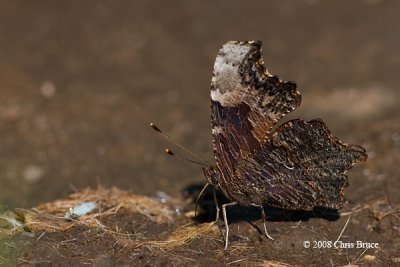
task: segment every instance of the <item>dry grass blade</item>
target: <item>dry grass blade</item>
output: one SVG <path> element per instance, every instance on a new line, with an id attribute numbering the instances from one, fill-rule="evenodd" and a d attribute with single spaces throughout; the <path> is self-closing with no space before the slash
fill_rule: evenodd
<path id="1" fill-rule="evenodd" d="M 267 260 L 269 261 L 263 261 L 257 266 L 262 267 L 298 267 L 298 265 L 292 265 L 285 263 L 277 261 L 271 261 Z"/>
<path id="2" fill-rule="evenodd" d="M 63 216 L 71 208 L 78 205 L 83 202 L 95 202 L 100 207 L 97 213 L 92 213 L 89 215 L 82 216 L 82 219 L 86 219 L 117 212 L 123 208 L 135 213 L 139 213 L 147 217 L 154 222 L 161 223 L 169 222 L 173 220 L 173 214 L 171 209 L 166 205 L 152 198 L 135 194 L 115 188 L 107 189 L 100 187 L 97 189 L 87 189 L 83 191 L 72 194 L 67 199 L 63 199 L 37 206 L 35 209 L 36 210 L 42 213 L 48 213 L 59 216 Z"/>
<path id="3" fill-rule="evenodd" d="M 167 249 L 172 249 L 176 247 L 182 246 L 188 243 L 201 236 L 205 235 L 209 236 L 210 235 L 214 235 L 218 233 L 218 227 L 213 223 L 205 223 L 200 225 L 190 226 L 186 225 L 178 228 L 173 232 L 171 234 L 166 240 L 160 241 L 147 241 L 140 244 L 139 246 L 146 245 L 159 248 L 169 250 Z"/>

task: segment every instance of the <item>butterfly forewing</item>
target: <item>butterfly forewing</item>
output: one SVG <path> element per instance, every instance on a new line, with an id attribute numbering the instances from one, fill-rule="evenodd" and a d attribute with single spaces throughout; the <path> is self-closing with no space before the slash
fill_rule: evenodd
<path id="1" fill-rule="evenodd" d="M 212 131 L 215 157 L 218 165 L 226 181 L 234 179 L 234 172 L 240 159 L 251 155 L 254 150 L 265 143 L 272 128 L 279 119 L 300 105 L 301 97 L 294 83 L 289 82 L 285 83 L 267 73 L 262 57 L 261 42 L 229 42 L 220 49 L 215 62 L 211 88 L 211 103 Z"/>

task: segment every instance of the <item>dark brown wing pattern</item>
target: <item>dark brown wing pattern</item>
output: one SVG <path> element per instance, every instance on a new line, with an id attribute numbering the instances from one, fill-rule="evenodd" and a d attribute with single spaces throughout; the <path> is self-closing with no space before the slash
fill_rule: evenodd
<path id="1" fill-rule="evenodd" d="M 261 42 L 229 42 L 221 48 L 215 62 L 211 89 L 212 123 L 212 131 L 215 157 L 217 162 L 218 184 L 226 196 L 244 206 L 269 204 L 276 207 L 309 210 L 316 206 L 339 208 L 343 202 L 343 188 L 349 183 L 345 172 L 354 164 L 366 159 L 365 149 L 356 145 L 347 145 L 331 135 L 324 123 L 318 119 L 308 122 L 297 120 L 288 122 L 271 132 L 276 123 L 284 116 L 298 107 L 301 101 L 301 96 L 293 82 L 283 82 L 266 71 L 262 57 Z"/>
<path id="2" fill-rule="evenodd" d="M 257 148 L 265 143 L 268 138 L 268 134 L 277 121 L 300 105 L 301 95 L 296 89 L 296 85 L 291 82 L 283 82 L 267 73 L 262 57 L 261 42 L 229 42 L 223 46 L 219 52 L 215 62 L 211 87 L 212 125 L 212 131 L 215 157 L 219 168 L 226 180 L 234 179 L 234 173 L 241 158 L 245 158 Z"/>
<path id="3" fill-rule="evenodd" d="M 346 145 L 333 136 L 321 120 L 314 120 L 307 122 L 300 120 L 293 120 L 279 127 L 273 134 L 270 141 L 264 146 L 257 149 L 252 157 L 241 160 L 235 174 L 235 178 L 243 185 L 236 193 L 235 198 L 240 199 L 239 202 L 249 205 L 253 203 L 261 205 L 266 204 L 281 208 L 310 210 L 317 206 L 333 208 L 340 208 L 343 203 L 343 189 L 348 183 L 348 178 L 345 172 L 351 168 L 355 163 L 366 160 L 365 149 L 357 145 Z"/>

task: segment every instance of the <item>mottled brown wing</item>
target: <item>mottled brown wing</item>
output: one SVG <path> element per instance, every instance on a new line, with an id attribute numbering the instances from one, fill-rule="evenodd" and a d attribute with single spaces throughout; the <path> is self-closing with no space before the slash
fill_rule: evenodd
<path id="1" fill-rule="evenodd" d="M 266 70 L 262 57 L 261 42 L 256 41 L 252 42 L 229 42 L 221 48 L 215 62 L 211 88 L 211 101 L 212 131 L 215 157 L 219 168 L 224 177 L 232 179 L 238 164 L 241 158 L 245 158 L 257 148 L 265 143 L 272 128 L 281 118 L 299 106 L 301 101 L 301 95 L 296 89 L 296 85 L 291 82 L 283 82 L 276 77 L 269 74 Z"/>
<path id="2" fill-rule="evenodd" d="M 244 205 L 258 204 L 259 205 L 266 204 L 280 208 L 310 210 L 317 206 L 333 208 L 340 208 L 343 203 L 343 189 L 348 183 L 348 178 L 345 174 L 355 163 L 366 160 L 367 156 L 364 148 L 357 145 L 348 145 L 343 143 L 331 134 L 322 120 L 314 120 L 307 122 L 300 120 L 294 120 L 286 123 L 274 131 L 270 141 L 255 151 L 254 155 L 240 161 L 235 174 L 235 184 L 239 186 L 230 191 L 231 198 Z"/>

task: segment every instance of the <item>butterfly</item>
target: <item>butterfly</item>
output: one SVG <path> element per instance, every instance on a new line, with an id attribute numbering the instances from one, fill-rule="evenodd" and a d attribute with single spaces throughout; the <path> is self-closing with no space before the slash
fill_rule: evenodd
<path id="1" fill-rule="evenodd" d="M 230 202 L 221 206 L 225 227 L 225 250 L 228 246 L 229 227 L 226 212 L 227 206 L 240 205 L 246 207 L 259 207 L 264 221 L 265 234 L 272 239 L 266 229 L 264 205 L 291 210 L 312 210 L 316 207 L 341 208 L 344 201 L 344 189 L 348 184 L 347 172 L 354 164 L 367 160 L 366 150 L 358 145 L 346 144 L 332 135 L 323 121 L 319 119 L 308 121 L 296 119 L 277 125 L 284 116 L 297 108 L 301 102 L 301 95 L 294 82 L 283 82 L 278 77 L 268 73 L 263 60 L 261 41 L 230 41 L 222 46 L 216 57 L 211 85 L 211 128 L 216 165 L 203 167 L 203 171 L 208 181 L 206 185 L 211 185 L 223 192 Z M 219 210 L 217 205 L 217 215 Z"/>

